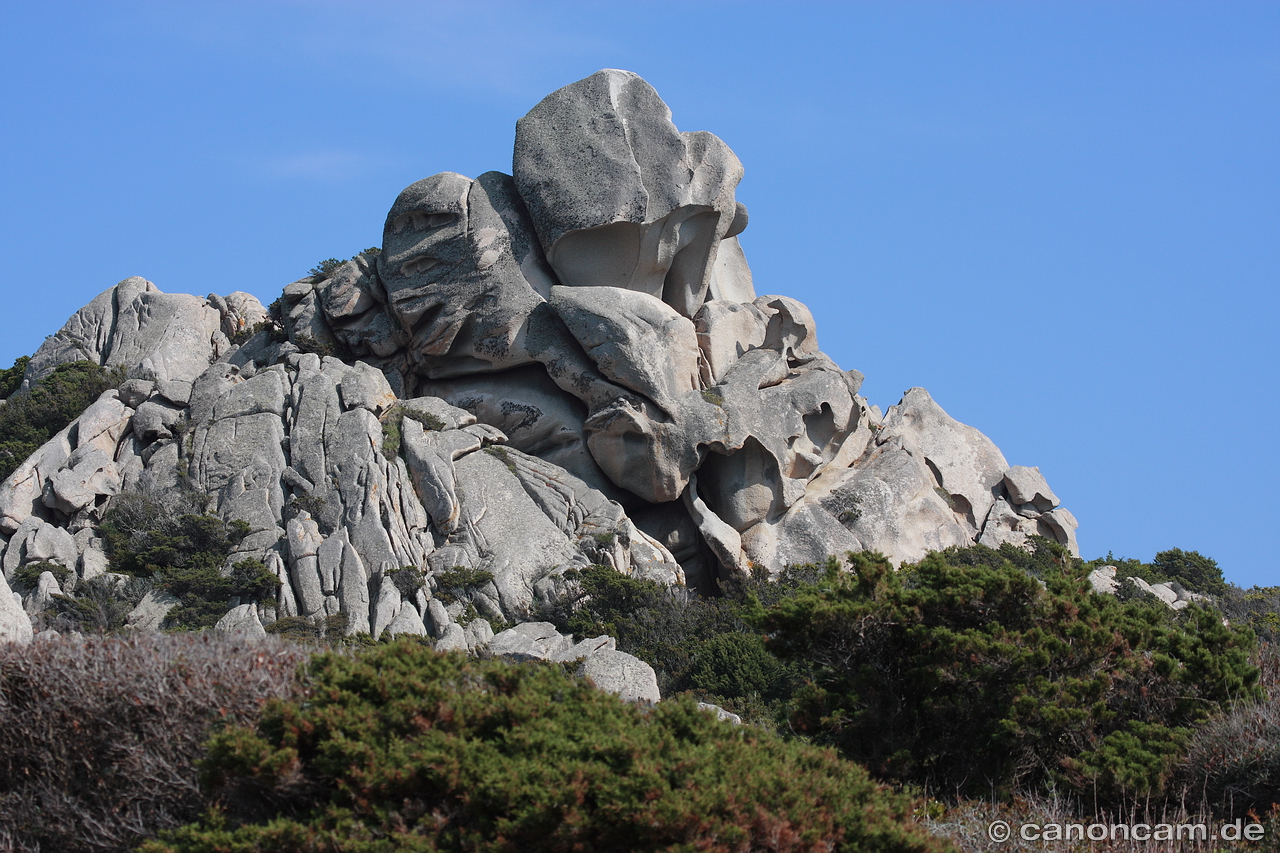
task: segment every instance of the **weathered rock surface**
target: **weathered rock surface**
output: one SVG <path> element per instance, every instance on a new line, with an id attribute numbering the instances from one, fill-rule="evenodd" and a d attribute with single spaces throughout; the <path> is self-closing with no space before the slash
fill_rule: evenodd
<path id="1" fill-rule="evenodd" d="M 549 261 L 563 284 L 570 286 L 604 286 L 650 294 L 690 319 L 705 300 L 721 239 L 736 235 L 746 224 L 746 214 L 733 197 L 743 169 L 736 156 L 720 139 L 706 132 L 680 133 L 672 122 L 670 111 L 647 82 L 630 72 L 607 69 L 551 94 L 517 123 L 513 173 Z"/>
<path id="2" fill-rule="evenodd" d="M 228 633 L 242 633 L 252 637 L 266 637 L 267 633 L 258 614 L 257 607 L 253 604 L 242 604 L 233 608 L 216 623 L 216 629 Z"/>
<path id="3" fill-rule="evenodd" d="M 654 670 L 647 664 L 632 655 L 614 650 L 600 650 L 585 658 L 575 673 L 588 679 L 601 689 L 618 695 L 627 701 L 657 702 L 661 699 Z"/>
<path id="4" fill-rule="evenodd" d="M 26 645 L 32 641 L 33 633 L 31 621 L 19 597 L 13 592 L 4 578 L 0 576 L 0 643 L 12 642 Z"/>
<path id="5" fill-rule="evenodd" d="M 110 568 L 95 528 L 120 494 L 141 489 L 163 497 L 190 488 L 212 496 L 212 511 L 251 529 L 230 562 L 258 558 L 280 580 L 275 611 L 239 604 L 227 624 L 252 626 L 255 618 L 299 616 L 316 622 L 344 613 L 349 633 L 430 635 L 441 649 L 506 648 L 529 656 L 571 654 L 525 632 L 492 634 L 491 624 L 525 621 L 540 602 L 560 595 L 565 570 L 604 563 L 632 575 L 714 591 L 718 579 L 762 566 L 772 572 L 848 550 L 875 550 L 903 562 L 955 544 L 1023 545 L 1036 534 L 1076 549 L 1075 522 L 1035 467 L 1010 466 L 989 438 L 951 418 L 923 389 L 912 389 L 884 414 L 859 394 L 862 374 L 838 367 L 819 349 L 816 324 L 806 306 L 786 296 L 757 296 L 738 237 L 748 220 L 734 193 L 743 169 L 732 151 L 712 134 L 680 132 L 654 89 L 630 72 L 605 70 L 549 95 L 517 124 L 513 177 L 492 171 L 474 179 L 444 171 L 401 191 L 385 219 L 382 249 L 286 286 L 271 315 L 248 294 L 198 297 L 162 293 L 146 279 L 129 278 L 97 297 L 42 346 L 27 369 L 28 386 L 61 363 L 84 358 L 128 371 L 128 382 L 103 396 L 0 484 L 0 560 L 6 576 L 38 559 L 59 563 L 87 579 Z M 134 612 L 133 624 L 158 625 L 171 603 L 154 594 Z M 645 678 L 625 674 L 618 689 L 647 697 Z"/>
<path id="6" fill-rule="evenodd" d="M 589 679 L 599 688 L 616 694 L 628 701 L 658 702 L 660 698 L 655 671 L 650 666 L 632 655 L 617 650 L 614 638 L 605 636 L 574 642 L 571 636 L 561 635 L 551 623 L 529 621 L 497 634 L 482 649 L 491 655 L 518 662 L 544 660 L 566 663 L 580 662 L 576 673 Z"/>
<path id="7" fill-rule="evenodd" d="M 144 278 L 134 276 L 103 292 L 44 343 L 34 355 L 24 374 L 24 387 L 29 387 L 60 364 L 87 359 L 105 367 L 123 367 L 148 379 L 169 382 L 191 381 L 231 348 L 229 335 L 239 334 L 267 317 L 259 300 L 243 292 L 208 300 L 184 294 L 165 294 Z"/>

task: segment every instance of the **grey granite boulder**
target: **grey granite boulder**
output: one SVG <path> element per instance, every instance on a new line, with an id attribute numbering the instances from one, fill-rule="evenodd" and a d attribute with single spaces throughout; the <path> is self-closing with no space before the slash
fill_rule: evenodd
<path id="1" fill-rule="evenodd" d="M 29 644 L 34 636 L 30 618 L 4 578 L 0 575 L 0 644 L 7 643 Z"/>
<path id="2" fill-rule="evenodd" d="M 28 595 L 24 603 L 24 609 L 29 613 L 34 615 L 42 612 L 52 605 L 55 595 L 62 595 L 63 591 L 53 573 L 45 570 L 39 577 L 36 586 Z"/>
<path id="3" fill-rule="evenodd" d="M 900 437 L 904 450 L 923 460 L 938 488 L 959 518 L 977 534 L 998 496 L 997 489 L 1002 483 L 1009 466 L 996 446 L 977 430 L 954 420 L 921 387 L 906 391 L 901 401 L 886 412 L 882 424 L 880 443 L 892 436 Z"/>
<path id="4" fill-rule="evenodd" d="M 539 660 L 547 660 L 573 646 L 572 639 L 560 635 L 554 626 L 549 623 L 539 622 L 529 622 L 520 624 L 497 634 L 490 641 L 486 649 L 491 655 L 516 661 Z"/>
<path id="5" fill-rule="evenodd" d="M 616 650 L 616 641 L 611 637 L 603 636 L 574 643 L 572 637 L 561 635 L 551 623 L 531 622 L 517 625 L 494 636 L 483 649 L 490 655 L 517 662 L 546 660 L 564 663 L 580 662 L 575 673 L 587 678 L 600 689 L 617 694 L 626 701 L 658 702 L 660 698 L 655 671 L 648 664 L 631 655 Z"/>
<path id="6" fill-rule="evenodd" d="M 130 629 L 144 631 L 155 631 L 160 629 L 169 611 L 180 604 L 179 599 L 167 592 L 161 590 L 153 589 L 145 594 L 142 600 L 126 617 L 126 624 Z"/>
<path id="7" fill-rule="evenodd" d="M 642 702 L 657 702 L 661 700 L 655 671 L 648 664 L 629 654 L 614 650 L 601 650 L 585 658 L 577 670 L 577 674 L 588 679 L 600 689 L 616 694 L 625 701 Z"/>
<path id="8" fill-rule="evenodd" d="M 741 725 L 742 721 L 741 717 L 726 710 L 717 705 L 703 702 L 699 702 L 697 706 L 699 710 L 714 714 L 719 721 L 731 723 L 735 725 Z"/>
<path id="9" fill-rule="evenodd" d="M 256 604 L 242 604 L 233 608 L 215 624 L 215 629 L 227 633 L 239 633 L 258 638 L 264 638 L 268 635 L 259 616 Z"/>
<path id="10" fill-rule="evenodd" d="M 570 286 L 607 286 L 642 292 L 666 302 L 684 317 L 692 317 L 707 296 L 720 242 L 746 226 L 746 213 L 733 196 L 743 171 L 739 160 L 720 139 L 709 133 L 680 133 L 672 122 L 670 111 L 647 82 L 631 72 L 607 69 L 552 93 L 517 122 L 513 174 L 549 260 L 562 284 Z"/>
<path id="11" fill-rule="evenodd" d="M 1102 566 L 1090 572 L 1088 580 L 1093 590 L 1098 593 L 1105 594 L 1115 594 L 1120 586 L 1120 582 L 1116 580 L 1117 566 Z"/>
<path id="12" fill-rule="evenodd" d="M 1011 504 L 1016 506 L 1029 505 L 1041 513 L 1048 512 L 1058 506 L 1060 502 L 1047 484 L 1038 467 L 1013 466 L 1004 473 L 1004 486 Z"/>

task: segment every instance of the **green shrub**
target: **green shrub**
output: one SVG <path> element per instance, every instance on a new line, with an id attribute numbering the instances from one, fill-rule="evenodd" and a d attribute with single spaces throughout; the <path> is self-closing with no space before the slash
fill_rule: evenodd
<path id="1" fill-rule="evenodd" d="M 607 634 L 616 638 L 619 649 L 639 657 L 654 668 L 663 696 L 689 691 L 698 698 L 719 704 L 755 724 L 774 728 L 791 692 L 806 678 L 808 667 L 804 661 L 778 662 L 768 650 L 761 648 L 759 634 L 747 618 L 763 604 L 775 603 L 822 574 L 818 566 L 793 567 L 772 580 L 762 571 L 749 578 L 724 581 L 722 597 L 704 598 L 681 586 L 668 587 L 648 580 L 626 576 L 608 566 L 599 565 L 563 573 L 570 592 L 560 600 L 543 606 L 536 615 L 581 639 Z M 732 661 L 734 650 L 752 656 L 753 663 Z"/>
<path id="2" fill-rule="evenodd" d="M 99 634 L 117 632 L 125 627 L 127 616 L 153 586 L 151 580 L 134 578 L 123 579 L 110 576 L 99 576 L 77 582 L 71 595 L 54 596 L 48 626 L 60 632 L 74 631 Z"/>
<path id="3" fill-rule="evenodd" d="M 314 645 L 336 646 L 350 643 L 358 645 L 369 639 L 368 633 L 348 638 L 346 634 L 350 619 L 344 612 L 321 618 L 313 621 L 301 616 L 292 616 L 279 619 L 265 626 L 267 633 L 293 642 Z"/>
<path id="4" fill-rule="evenodd" d="M 320 262 L 314 267 L 309 270 L 309 275 L 321 280 L 325 279 L 332 275 L 345 261 L 334 258 L 329 258 Z"/>
<path id="5" fill-rule="evenodd" d="M 334 258 L 329 258 L 322 261 L 310 270 L 308 274 L 319 281 L 329 278 L 346 261 Z M 352 257 L 350 260 L 355 260 L 362 255 L 371 256 L 375 256 L 381 252 L 380 247 L 371 247 Z"/>
<path id="6" fill-rule="evenodd" d="M 20 356 L 9 369 L 0 370 L 0 399 L 9 398 L 21 385 L 27 365 L 31 361 L 31 356 Z"/>
<path id="7" fill-rule="evenodd" d="M 742 632 L 730 632 L 716 635 L 697 645 L 687 679 L 688 689 L 709 695 L 729 699 L 744 699 L 752 697 L 777 698 L 787 680 L 787 668 L 766 649 L 763 639 L 757 634 Z"/>
<path id="8" fill-rule="evenodd" d="M 405 406 L 399 406 L 397 407 L 403 416 L 419 422 L 428 430 L 439 431 L 444 430 L 445 425 L 444 421 L 429 412 L 418 410 Z"/>
<path id="9" fill-rule="evenodd" d="M 1030 548 L 1023 548 L 1004 542 L 997 550 L 981 545 L 948 548 L 938 553 L 951 565 L 1001 569 L 1011 565 L 1033 577 L 1043 579 L 1046 575 L 1059 572 L 1066 567 L 1078 568 L 1084 565 L 1081 561 L 1072 558 L 1065 547 L 1044 537 L 1034 535 L 1027 538 Z M 902 567 L 906 577 L 910 576 L 915 567 L 909 565 Z"/>
<path id="10" fill-rule="evenodd" d="M 1157 553 L 1151 563 L 1161 573 L 1171 580 L 1179 582 L 1187 589 L 1205 594 L 1220 595 L 1226 592 L 1226 584 L 1221 570 L 1215 561 L 1194 551 L 1188 552 L 1176 548 Z"/>
<path id="11" fill-rule="evenodd" d="M 1257 633 L 1260 639 L 1273 643 L 1280 642 L 1280 586 L 1262 587 L 1253 587 L 1247 590 L 1228 584 L 1226 591 L 1218 600 L 1223 611 L 1224 617 L 1234 624 L 1245 624 Z"/>
<path id="12" fill-rule="evenodd" d="M 216 516 L 200 513 L 174 514 L 173 506 L 190 509 L 190 504 L 183 506 L 180 496 L 131 495 L 114 505 L 101 526 L 113 571 L 154 580 L 154 585 L 177 597 L 181 603 L 166 616 L 166 628 L 198 629 L 213 626 L 227 611 L 231 597 L 258 601 L 275 595 L 280 581 L 258 560 L 238 561 L 227 575 L 223 573 L 228 558 L 251 529 L 243 520 L 227 522 Z"/>
<path id="13" fill-rule="evenodd" d="M 484 570 L 474 569 L 460 565 L 456 565 L 449 569 L 435 574 L 436 588 L 436 597 L 445 603 L 452 603 L 492 581 L 493 577 L 492 573 Z"/>
<path id="14" fill-rule="evenodd" d="M 415 566 L 404 566 L 389 575 L 390 579 L 397 589 L 403 599 L 412 598 L 418 590 L 425 586 L 425 579 L 422 569 Z"/>
<path id="15" fill-rule="evenodd" d="M 314 659 L 305 700 L 269 702 L 258 725 L 214 734 L 201 774 L 213 810 L 197 822 L 142 846 L 144 853 L 331 851 L 567 851 L 596 850 L 919 851 L 944 849 L 942 844 L 909 827 L 909 802 L 877 788 L 863 770 L 826 752 L 718 721 L 686 701 L 664 702 L 650 709 L 629 705 L 551 666 L 517 665 L 436 653 L 418 643 L 399 640 L 352 657 L 329 654 Z"/>
<path id="16" fill-rule="evenodd" d="M 1192 733 L 1186 754 L 1180 763 L 1178 781 L 1182 798 L 1193 804 L 1203 801 L 1214 814 L 1225 816 L 1264 815 L 1280 801 L 1280 647 L 1268 642 L 1261 645 L 1256 658 L 1264 675 L 1265 696 L 1242 702 L 1216 714 Z"/>
<path id="17" fill-rule="evenodd" d="M 141 839 L 194 818 L 201 808 L 196 765 L 211 727 L 220 723 L 245 724 L 254 721 L 266 697 L 288 695 L 295 684 L 295 668 L 307 653 L 277 641 L 257 641 L 214 633 L 174 635 L 145 633 L 119 637 L 80 638 L 48 635 L 33 645 L 0 644 L 0 849 L 80 853 L 130 850 Z"/>
<path id="18" fill-rule="evenodd" d="M 116 387 L 125 379 L 123 369 L 107 370 L 92 362 L 81 361 L 60 365 L 39 382 L 29 393 L 9 397 L 0 409 L 0 480 L 7 478 L 33 453 L 76 418 L 106 390 Z"/>
<path id="19" fill-rule="evenodd" d="M 286 520 L 292 519 L 304 511 L 308 513 L 312 519 L 319 522 L 326 505 L 325 499 L 320 495 L 313 492 L 301 495 L 296 495 L 287 502 L 284 508 L 284 515 Z"/>
<path id="20" fill-rule="evenodd" d="M 1191 727 L 1231 700 L 1256 695 L 1257 670 L 1247 662 L 1253 638 L 1247 630 L 1225 627 L 1216 612 L 1193 605 L 1171 620 L 1167 608 L 1144 603 L 1125 604 L 1091 592 L 1076 567 L 1046 570 L 1042 582 L 1012 565 L 953 565 L 941 554 L 932 554 L 910 570 L 899 574 L 879 555 L 849 554 L 850 572 L 831 571 L 822 583 L 778 603 L 760 621 L 772 636 L 768 646 L 783 658 L 808 660 L 816 666 L 815 682 L 797 694 L 791 723 L 799 731 L 836 746 L 883 777 L 925 784 L 936 790 L 982 791 L 1053 780 L 1103 799 L 1159 792 L 1173 763 L 1173 748 Z"/>
<path id="21" fill-rule="evenodd" d="M 381 424 L 384 438 L 381 448 L 384 458 L 392 462 L 399 457 L 402 443 L 402 424 L 404 413 L 400 407 L 393 407 L 383 418 Z"/>
<path id="22" fill-rule="evenodd" d="M 15 570 L 12 580 L 12 586 L 23 592 L 35 589 L 42 574 L 47 571 L 52 573 L 59 584 L 60 588 L 72 574 L 71 570 L 60 564 L 44 561 L 39 561 L 22 566 Z"/>
<path id="23" fill-rule="evenodd" d="M 399 456 L 402 440 L 403 419 L 407 418 L 417 421 L 430 430 L 441 431 L 446 426 L 441 419 L 429 413 L 414 409 L 401 405 L 394 405 L 382 416 L 382 429 L 384 437 L 382 451 L 385 458 L 392 461 Z"/>

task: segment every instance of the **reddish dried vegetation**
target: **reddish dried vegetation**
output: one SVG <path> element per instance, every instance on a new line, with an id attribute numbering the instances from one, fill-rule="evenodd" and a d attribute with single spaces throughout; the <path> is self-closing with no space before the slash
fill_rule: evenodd
<path id="1" fill-rule="evenodd" d="M 216 633 L 85 638 L 64 636 L 43 639 L 30 646 L 0 645 L 0 851 L 124 851 L 160 828 L 189 821 L 201 808 L 195 763 L 212 728 L 221 724 L 243 725 L 255 720 L 266 698 L 291 694 L 297 666 L 307 651 L 281 641 L 255 642 Z"/>

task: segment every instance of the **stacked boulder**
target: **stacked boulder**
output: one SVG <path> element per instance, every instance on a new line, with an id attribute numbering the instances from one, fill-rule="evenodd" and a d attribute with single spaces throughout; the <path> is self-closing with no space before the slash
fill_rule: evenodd
<path id="1" fill-rule="evenodd" d="M 989 438 L 953 419 L 918 387 L 883 414 L 859 394 L 862 374 L 842 369 L 819 349 L 814 317 L 789 296 L 758 295 L 738 238 L 749 220 L 734 194 L 743 167 L 725 143 L 707 132 L 679 132 L 653 87 L 629 71 L 605 70 L 549 95 L 517 124 L 513 175 L 441 173 L 406 187 L 387 213 L 381 250 L 288 285 L 270 312 L 246 293 L 201 298 L 161 293 L 152 283 L 133 277 L 104 292 L 39 349 L 27 369 L 27 387 L 64 362 L 83 359 L 126 369 L 131 379 L 103 396 L 0 485 L 0 555 L 6 579 L 29 562 L 50 561 L 86 579 L 109 570 L 97 524 L 122 492 L 208 494 L 213 512 L 251 528 L 230 561 L 259 558 L 280 580 L 274 607 L 235 603 L 227 622 L 253 631 L 283 616 L 317 621 L 344 614 L 349 632 L 426 634 L 446 648 L 477 648 L 488 640 L 479 624 L 520 623 L 563 593 L 566 570 L 602 563 L 630 575 L 714 592 L 720 579 L 853 550 L 876 550 L 902 562 L 951 545 L 1025 543 L 1030 535 L 1048 536 L 1076 551 L 1075 521 L 1034 468 L 1010 466 Z M 157 595 L 134 622 L 157 625 L 167 602 Z M 443 590 L 445 578 L 472 578 L 462 592 Z M 10 594 L 0 589 L 1 627 Z"/>

